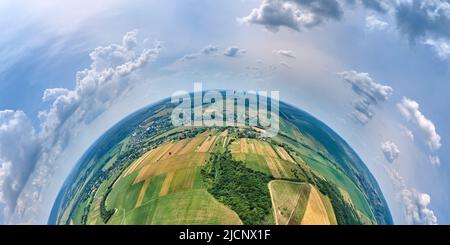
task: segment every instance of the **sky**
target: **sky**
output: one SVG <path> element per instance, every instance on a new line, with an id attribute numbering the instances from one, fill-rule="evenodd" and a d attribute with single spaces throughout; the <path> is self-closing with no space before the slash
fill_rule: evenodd
<path id="1" fill-rule="evenodd" d="M 396 224 L 450 224 L 449 194 L 446 188 L 450 185 L 450 150 L 447 138 L 450 133 L 447 95 L 450 90 L 450 1 L 446 0 L 251 0 L 229 1 L 224 0 L 112 1 L 1 1 L 0 6 L 0 115 L 0 224 L 46 224 L 54 200 L 63 182 L 84 151 L 109 128 L 125 116 L 144 106 L 169 96 L 177 90 L 193 90 L 194 82 L 202 82 L 204 89 L 280 90 L 280 99 L 310 113 L 331 127 L 352 146 L 375 176 L 384 194 Z"/>

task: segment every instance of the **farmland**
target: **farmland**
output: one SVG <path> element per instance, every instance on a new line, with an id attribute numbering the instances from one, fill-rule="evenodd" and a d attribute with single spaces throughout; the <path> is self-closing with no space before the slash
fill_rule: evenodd
<path id="1" fill-rule="evenodd" d="M 375 183 L 355 170 L 363 168 L 359 165 L 352 165 L 359 160 L 344 143 L 324 129 L 313 126 L 311 119 L 304 113 L 301 118 L 293 118 L 299 115 L 296 111 L 287 114 L 281 113 L 279 135 L 270 139 L 262 135 L 264 129 L 242 125 L 237 127 L 172 127 L 169 117 L 172 108 L 157 104 L 152 109 L 147 109 L 131 115 L 133 123 L 120 123 L 103 136 L 80 160 L 83 164 L 78 166 L 65 187 L 57 215 L 57 223 L 64 224 L 286 224 L 290 225 L 309 224 L 376 224 L 390 219 L 384 213 L 383 202 L 379 201 Z"/>

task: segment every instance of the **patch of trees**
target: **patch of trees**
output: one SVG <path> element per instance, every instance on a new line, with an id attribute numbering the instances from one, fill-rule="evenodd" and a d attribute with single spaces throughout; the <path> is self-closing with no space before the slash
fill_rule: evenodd
<path id="1" fill-rule="evenodd" d="M 102 199 L 101 198 L 100 207 L 100 215 L 104 223 L 106 224 L 115 212 L 115 209 L 107 210 L 106 205 L 106 201 L 107 197 L 111 191 L 112 189 L 112 187 L 109 187 L 105 193 Z"/>
<path id="2" fill-rule="evenodd" d="M 203 180 L 207 187 L 208 192 L 212 194 L 215 198 L 236 212 L 242 220 L 244 224 L 265 224 L 270 216 L 272 208 L 269 190 L 267 185 L 271 177 L 263 173 L 249 169 L 242 162 L 233 160 L 230 152 L 228 150 L 223 153 L 216 153 L 212 155 L 206 165 L 202 168 L 201 172 Z"/>

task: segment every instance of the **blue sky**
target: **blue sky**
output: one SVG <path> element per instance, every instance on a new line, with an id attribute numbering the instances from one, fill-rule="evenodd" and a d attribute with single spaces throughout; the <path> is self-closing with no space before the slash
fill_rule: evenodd
<path id="1" fill-rule="evenodd" d="M 450 183 L 449 169 L 450 153 L 447 138 L 450 134 L 447 93 L 450 89 L 450 3 L 444 0 L 412 1 L 372 1 L 378 5 L 368 5 L 367 1 L 335 0 L 304 1 L 295 0 L 185 1 L 98 1 L 94 4 L 88 1 L 42 1 L 33 4 L 23 1 L 3 1 L 0 5 L 0 28 L 5 31 L 0 41 L 0 223 L 44 223 L 60 186 L 78 158 L 97 137 L 121 118 L 144 105 L 169 96 L 176 90 L 192 90 L 194 82 L 202 82 L 205 88 L 224 88 L 262 90 L 279 90 L 281 99 L 308 111 L 337 131 L 361 156 L 377 179 L 387 200 L 397 224 L 450 223 L 449 196 L 446 188 Z M 101 82 L 106 67 L 117 67 L 122 64 L 132 64 L 124 76 L 117 68 L 109 81 Z M 237 48 L 236 56 L 223 55 L 231 47 Z M 76 73 L 87 69 L 87 73 L 77 80 Z M 205 47 L 215 47 L 209 54 L 204 52 Z M 429 157 L 439 157 L 440 163 L 431 161 Z M 43 102 L 45 90 L 48 98 Z"/>

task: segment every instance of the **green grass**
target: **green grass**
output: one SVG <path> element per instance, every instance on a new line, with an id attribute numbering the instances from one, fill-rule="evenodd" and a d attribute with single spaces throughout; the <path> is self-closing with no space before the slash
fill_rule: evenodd
<path id="1" fill-rule="evenodd" d="M 111 220 L 110 224 L 240 224 L 241 222 L 237 214 L 218 202 L 208 193 L 203 189 L 198 189 L 168 194 L 168 195 L 154 199 L 138 208 L 128 211 L 120 210 L 115 217 Z"/>
<path id="2" fill-rule="evenodd" d="M 247 167 L 256 171 L 258 171 L 267 174 L 271 174 L 270 169 L 269 169 L 265 160 L 263 156 L 255 154 L 244 154 L 244 159 L 243 160 L 246 166 Z"/>
<path id="3" fill-rule="evenodd" d="M 180 169 L 176 170 L 173 178 L 170 185 L 169 189 L 169 193 L 177 192 L 192 189 L 193 183 L 195 176 L 195 168 L 182 168 L 184 169 Z"/>
<path id="4" fill-rule="evenodd" d="M 148 187 L 147 188 L 142 204 L 144 204 L 158 198 L 160 193 L 161 187 L 167 174 L 165 173 L 162 174 L 157 176 L 153 176 L 150 180 L 150 183 Z"/>
<path id="5" fill-rule="evenodd" d="M 238 215 L 218 202 L 204 189 L 199 189 L 197 190 L 193 190 L 182 192 L 172 193 L 158 199 L 153 216 L 146 222 L 153 224 L 239 224 L 240 222 Z M 152 206 L 152 203 L 147 204 Z"/>
<path id="6" fill-rule="evenodd" d="M 106 202 L 106 206 L 108 210 L 116 208 L 121 209 L 125 209 L 123 210 L 128 211 L 134 209 L 138 197 L 143 184 L 143 182 L 138 183 L 133 185 L 133 182 L 138 172 L 135 172 L 123 177 L 117 181 L 114 187 L 108 197 Z M 112 215 L 115 216 L 116 214 Z"/>

